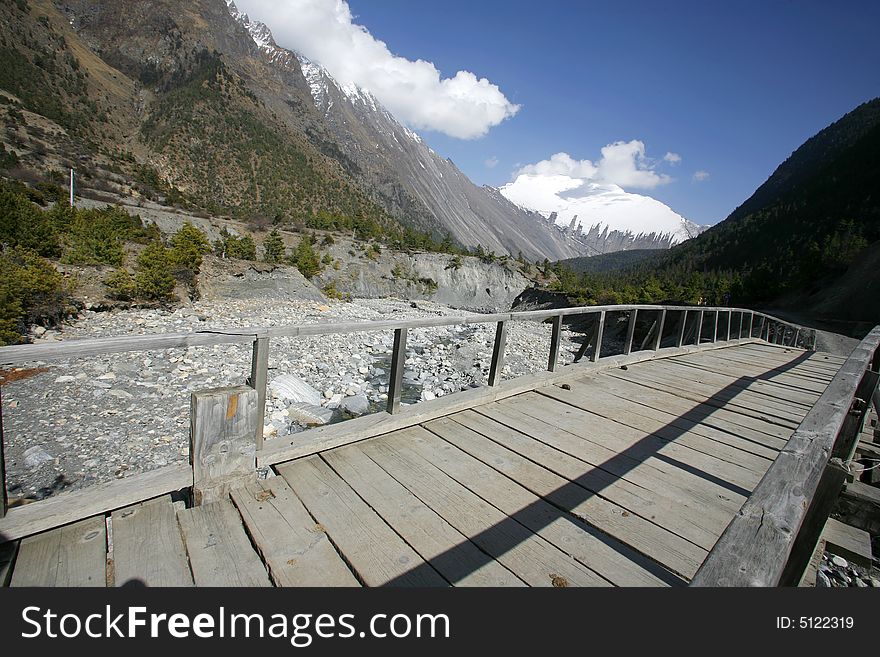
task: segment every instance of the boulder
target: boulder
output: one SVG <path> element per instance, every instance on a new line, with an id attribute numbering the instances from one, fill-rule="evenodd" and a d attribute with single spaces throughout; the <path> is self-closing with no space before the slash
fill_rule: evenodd
<path id="1" fill-rule="evenodd" d="M 340 406 L 353 415 L 362 415 L 369 410 L 369 402 L 366 395 L 361 394 L 345 397 L 342 401 Z"/>
<path id="2" fill-rule="evenodd" d="M 332 410 L 316 405 L 302 402 L 289 405 L 286 410 L 290 419 L 302 425 L 306 426 L 327 424 L 331 419 L 333 415 Z"/>
<path id="3" fill-rule="evenodd" d="M 271 381 L 269 387 L 277 398 L 282 399 L 289 404 L 302 403 L 311 404 L 318 407 L 321 404 L 322 396 L 320 392 L 303 380 L 291 374 L 282 374 Z"/>

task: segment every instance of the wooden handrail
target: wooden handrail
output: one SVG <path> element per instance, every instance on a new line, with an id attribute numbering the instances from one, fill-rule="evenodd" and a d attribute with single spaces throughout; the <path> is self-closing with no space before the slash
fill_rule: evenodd
<path id="1" fill-rule="evenodd" d="M 872 370 L 880 356 L 880 326 L 876 326 L 857 346 L 796 430 L 745 503 L 726 529 L 691 582 L 691 586 L 771 586 L 795 584 L 808 560 L 823 525 L 844 481 L 845 469 L 836 455 L 848 453 L 850 442 L 856 438 L 863 422 L 867 401 L 873 396 L 877 378 Z"/>
<path id="2" fill-rule="evenodd" d="M 394 330 L 395 335 L 388 395 L 387 414 L 397 414 L 400 409 L 407 329 L 488 323 L 496 323 L 496 332 L 489 378 L 489 387 L 494 387 L 500 379 L 505 354 L 507 321 L 553 321 L 547 370 L 553 373 L 557 368 L 562 325 L 565 319 L 580 315 L 597 315 L 596 326 L 585 340 L 583 352 L 591 339 L 594 346 L 591 362 L 599 361 L 606 320 L 610 313 L 629 313 L 624 356 L 631 352 L 638 311 L 660 312 L 660 329 L 650 351 L 659 351 L 661 343 L 663 326 L 668 325 L 667 313 L 682 312 L 682 329 L 678 337 L 678 348 L 683 346 L 686 320 L 690 311 L 699 311 L 696 345 L 701 342 L 700 329 L 704 312 L 715 312 L 716 322 L 719 312 L 737 312 L 760 316 L 763 322 L 798 332 L 802 328 L 765 314 L 742 309 L 729 308 L 649 305 L 586 306 L 546 310 L 436 317 L 424 319 L 304 324 L 285 326 L 218 329 L 192 332 L 122 336 L 0 347 L 0 365 L 16 365 L 36 361 L 49 361 L 117 353 L 242 343 L 253 343 L 251 364 L 246 383 L 257 391 L 257 411 L 260 415 L 254 440 L 257 453 L 263 450 L 262 419 L 266 403 L 269 344 L 273 337 L 300 337 Z M 0 484 L 5 492 L 5 474 L 2 469 L 3 443 L 0 433 Z M 0 519 L 6 512 L 6 501 L 4 497 L 0 501 Z M 2 427 L 2 409 L 0 409 L 0 427 Z M 711 342 L 717 341 L 717 330 Z"/>

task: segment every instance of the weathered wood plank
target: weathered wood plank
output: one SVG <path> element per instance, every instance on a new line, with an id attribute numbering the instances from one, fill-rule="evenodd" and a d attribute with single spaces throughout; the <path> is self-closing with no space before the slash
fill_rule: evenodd
<path id="1" fill-rule="evenodd" d="M 589 379 L 583 377 L 578 381 L 585 384 L 591 381 L 605 391 L 630 402 L 673 413 L 684 419 L 690 419 L 736 433 L 742 429 L 747 429 L 784 442 L 790 437 L 791 432 L 789 428 L 769 423 L 753 417 L 737 413 L 728 409 L 703 404 L 676 396 L 675 394 L 640 385 L 635 382 L 603 376 Z"/>
<path id="2" fill-rule="evenodd" d="M 8 586 L 11 578 L 13 567 L 18 550 L 19 545 L 19 541 L 9 541 L 4 543 L 0 543 L 0 587 L 4 587 Z"/>
<path id="3" fill-rule="evenodd" d="M 346 482 L 321 459 L 314 456 L 279 466 L 278 470 L 305 505 L 309 512 L 325 529 L 329 536 L 362 581 L 370 587 L 390 584 L 416 586 L 446 586 L 447 582 L 409 545 L 394 532 L 376 512 L 367 505 Z"/>
<path id="4" fill-rule="evenodd" d="M 282 477 L 274 477 L 266 480 L 250 482 L 246 487 L 232 490 L 231 497 L 240 514 L 254 545 L 268 568 L 271 579 L 278 586 L 336 586 L 355 587 L 361 585 L 335 550 L 322 527 L 316 523 Z"/>
<path id="5" fill-rule="evenodd" d="M 256 416 L 258 420 L 255 432 L 255 450 L 261 450 L 263 446 L 263 420 L 265 413 L 268 373 L 269 337 L 259 337 L 254 340 L 252 350 L 251 373 L 248 384 L 257 391 Z"/>
<path id="6" fill-rule="evenodd" d="M 414 434 L 424 430 L 414 427 L 357 446 L 373 460 L 459 531 L 469 537 L 471 541 L 531 586 L 552 586 L 561 578 L 571 586 L 608 586 L 609 582 L 528 529 L 515 519 L 510 517 L 406 447 Z"/>
<path id="7" fill-rule="evenodd" d="M 807 379 L 796 374 L 795 370 L 786 371 L 780 368 L 770 368 L 766 365 L 749 364 L 722 358 L 694 355 L 696 356 L 684 356 L 670 361 L 682 366 L 696 367 L 706 371 L 738 378 L 747 377 L 754 379 L 763 386 L 766 386 L 777 393 L 792 390 L 798 391 L 802 394 L 818 398 L 827 385 L 828 381 Z"/>
<path id="8" fill-rule="evenodd" d="M 318 453 L 323 451 L 408 427 L 439 417 L 518 394 L 535 388 L 634 363 L 673 357 L 678 355 L 721 348 L 715 345 L 705 344 L 665 348 L 657 352 L 639 352 L 630 355 L 604 358 L 597 362 L 582 362 L 565 366 L 554 373 L 538 372 L 528 376 L 502 382 L 493 387 L 483 387 L 460 392 L 434 400 L 403 407 L 398 414 L 374 413 L 342 423 L 323 426 L 269 441 L 257 456 L 257 467 L 264 467 Z"/>
<path id="9" fill-rule="evenodd" d="M 744 450 L 740 447 L 745 441 L 730 436 L 727 441 L 715 440 L 700 433 L 654 420 L 631 410 L 631 405 L 615 403 L 617 399 L 612 396 L 599 400 L 587 394 L 585 389 L 574 384 L 567 390 L 554 387 L 540 390 L 540 394 L 590 412 L 623 425 L 646 433 L 667 441 L 688 446 L 693 449 L 743 467 L 763 476 L 775 456 L 776 452 L 771 452 L 771 456 L 758 456 L 751 450 L 753 446 L 747 443 Z"/>
<path id="10" fill-rule="evenodd" d="M 271 583 L 263 563 L 255 552 L 244 530 L 240 516 L 229 500 L 221 500 L 208 503 L 179 512 L 178 519 L 188 554 L 194 580 L 196 586 L 269 587 Z"/>
<path id="11" fill-rule="evenodd" d="M 792 378 L 794 383 L 805 385 L 809 383 L 826 385 L 833 377 L 833 372 L 829 370 L 818 370 L 803 360 L 803 353 L 791 354 L 793 357 L 789 359 L 769 359 L 764 356 L 745 352 L 738 349 L 718 350 L 711 354 L 704 354 L 705 358 L 692 358 L 698 361 L 704 360 L 712 363 L 725 362 L 730 366 L 739 369 L 756 369 L 768 373 L 781 373 L 788 377 Z M 693 356 L 702 356 L 699 354 L 689 355 L 682 360 L 687 360 Z"/>
<path id="12" fill-rule="evenodd" d="M 707 551 L 647 520 L 555 474 L 452 419 L 442 419 L 430 422 L 424 427 L 455 448 L 423 436 L 424 442 L 414 441 L 413 448 L 450 475 L 463 482 L 476 493 L 505 512 L 510 514 L 615 584 L 622 586 L 658 585 L 663 582 L 642 554 L 686 577 L 691 576 L 705 557 Z M 556 523 L 559 513 L 572 515 L 584 523 L 566 525 Z M 486 466 L 509 478 L 486 475 Z"/>
<path id="13" fill-rule="evenodd" d="M 693 584 L 706 586 L 775 585 L 797 564 L 789 565 L 790 556 L 808 542 L 811 549 L 815 539 L 810 525 L 803 533 L 804 522 L 815 519 L 822 499 L 835 491 L 819 491 L 820 484 L 829 469 L 829 459 L 838 436 L 847 421 L 857 389 L 880 344 L 880 326 L 868 334 L 843 365 L 818 402 L 794 433 L 759 485 L 725 531 L 694 578 Z"/>
<path id="14" fill-rule="evenodd" d="M 563 434 L 555 442 L 552 437 L 547 440 L 558 443 L 558 447 L 533 438 L 526 433 L 513 427 L 515 420 L 508 420 L 510 425 L 488 417 L 472 409 L 455 415 L 449 419 L 469 428 L 506 449 L 516 453 L 586 490 L 679 536 L 705 549 L 711 548 L 725 525 L 723 518 L 710 529 L 699 507 L 689 506 L 670 495 L 661 483 L 649 489 L 652 479 L 638 477 L 638 468 L 624 476 L 615 475 L 562 449 L 566 446 Z M 569 440 L 583 442 L 571 434 Z"/>
<path id="15" fill-rule="evenodd" d="M 26 538 L 21 543 L 12 576 L 11 587 L 106 587 L 107 551 L 105 520 L 103 516 L 97 516 Z"/>
<path id="16" fill-rule="evenodd" d="M 324 453 L 323 458 L 409 544 L 447 580 L 457 586 L 525 586 L 520 579 L 470 542 L 468 538 L 458 531 L 356 447 L 350 446 Z"/>
<path id="17" fill-rule="evenodd" d="M 760 478 L 757 474 L 742 467 L 696 450 L 686 445 L 669 442 L 588 412 L 535 393 L 525 393 L 517 398 L 517 408 L 525 413 L 592 441 L 600 443 L 618 454 L 623 454 L 640 461 L 651 458 L 653 467 L 677 474 L 689 474 L 694 486 L 698 486 L 719 496 L 719 500 L 736 510 Z"/>
<path id="18" fill-rule="evenodd" d="M 507 323 L 502 321 L 497 323 L 495 337 L 493 345 L 493 351 L 488 381 L 488 385 L 494 387 L 500 379 L 504 366 L 507 336 Z"/>
<path id="19" fill-rule="evenodd" d="M 830 517 L 822 531 L 821 537 L 826 543 L 826 550 L 831 553 L 868 568 L 872 567 L 872 556 L 871 536 L 865 531 L 851 526 Z"/>
<path id="20" fill-rule="evenodd" d="M 5 540 L 18 539 L 95 515 L 134 504 L 141 501 L 186 488 L 192 485 L 192 470 L 188 464 L 166 466 L 159 469 L 103 484 L 97 484 L 84 489 L 60 494 L 42 501 L 10 509 L 6 517 L 0 520 L 0 535 Z"/>
<path id="21" fill-rule="evenodd" d="M 195 505 L 226 499 L 230 490 L 244 484 L 255 476 L 255 458 L 257 427 L 262 426 L 263 418 L 258 412 L 258 391 L 245 385 L 193 392 L 191 398 L 191 419 L 190 456 L 193 467 L 193 497 Z"/>
<path id="22" fill-rule="evenodd" d="M 179 586 L 193 586 L 193 581 L 175 512 L 169 495 L 153 500 L 137 504 L 114 512 L 111 517 L 112 526 L 115 585 L 120 587 L 134 581 L 152 587 Z"/>
<path id="23" fill-rule="evenodd" d="M 494 404 L 474 409 L 480 414 L 577 459 L 593 465 L 597 472 L 604 472 L 616 478 L 656 494 L 661 498 L 667 498 L 677 505 L 690 523 L 702 530 L 702 534 L 687 528 L 676 528 L 676 532 L 698 544 L 704 544 L 705 533 L 715 536 L 719 535 L 727 524 L 732 511 L 716 493 L 714 489 L 706 490 L 702 482 L 692 475 L 684 477 L 674 466 L 663 469 L 666 464 L 655 459 L 639 460 L 618 452 L 566 430 L 524 413 L 509 405 Z M 509 441 L 501 439 L 496 434 L 495 438 L 507 446 Z"/>

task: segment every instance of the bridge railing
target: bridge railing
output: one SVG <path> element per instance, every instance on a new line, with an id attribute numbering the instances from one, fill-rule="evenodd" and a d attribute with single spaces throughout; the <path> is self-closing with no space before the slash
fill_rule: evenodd
<path id="1" fill-rule="evenodd" d="M 824 525 L 843 486 L 866 414 L 877 389 L 880 365 L 880 325 L 871 331 L 851 354 L 796 430 L 764 476 L 722 535 L 693 579 L 692 586 L 790 586 L 797 585 L 814 550 Z"/>
<path id="2" fill-rule="evenodd" d="M 814 331 L 763 313 L 739 308 L 696 306 L 613 305 L 487 314 L 470 314 L 406 320 L 305 324 L 284 326 L 220 329 L 181 333 L 124 336 L 0 347 L 0 367 L 119 353 L 230 344 L 252 344 L 251 366 L 245 384 L 253 392 L 246 398 L 238 387 L 225 390 L 235 396 L 235 407 L 254 416 L 234 428 L 251 446 L 243 445 L 237 467 L 248 460 L 261 468 L 364 437 L 392 430 L 476 404 L 480 400 L 528 389 L 521 384 L 501 386 L 509 322 L 518 321 L 550 321 L 551 328 L 546 375 L 554 376 L 560 368 L 559 355 L 564 324 L 586 333 L 574 363 L 587 357 L 589 363 L 616 362 L 602 353 L 609 317 L 628 314 L 621 356 L 635 362 L 640 358 L 630 355 L 705 347 L 745 338 L 796 347 L 815 348 Z M 264 443 L 263 432 L 271 339 L 280 338 L 332 335 L 392 329 L 394 336 L 386 411 L 336 424 L 319 427 Z M 198 459 L 203 458 L 215 471 L 218 461 L 229 460 L 229 445 L 193 445 L 193 437 L 226 435 L 231 428 L 196 426 L 212 414 L 204 408 L 213 391 L 192 393 L 190 466 L 173 465 L 12 509 L 8 508 L 3 446 L 2 398 L 0 402 L 0 482 L 3 496 L 0 505 L 0 535 L 9 538 L 23 535 L 25 524 L 31 533 L 191 486 L 200 477 Z M 408 333 L 410 329 L 493 323 L 496 328 L 487 386 L 419 404 L 417 412 L 408 407 L 402 412 L 401 396 Z M 640 313 L 652 313 L 645 338 L 636 343 L 636 328 Z M 661 350 L 663 340 L 673 346 Z"/>

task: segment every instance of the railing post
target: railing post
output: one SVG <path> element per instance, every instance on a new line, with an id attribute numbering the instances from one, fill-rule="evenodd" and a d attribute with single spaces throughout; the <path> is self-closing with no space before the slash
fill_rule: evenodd
<path id="1" fill-rule="evenodd" d="M 4 445 L 2 409 L 2 389 L 0 389 L 0 487 L 2 487 L 2 491 L 0 491 L 0 518 L 4 518 L 8 507 L 8 503 L 5 468 Z"/>
<path id="2" fill-rule="evenodd" d="M 496 331 L 488 383 L 489 386 L 495 386 L 503 368 L 505 355 L 507 330 L 507 325 L 506 321 L 498 321 L 496 327 Z"/>
<path id="3" fill-rule="evenodd" d="M 687 319 L 688 313 L 688 309 L 683 311 L 681 327 L 679 333 L 676 347 L 683 347 Z"/>
<path id="4" fill-rule="evenodd" d="M 702 327 L 704 316 L 704 311 L 700 309 L 698 316 L 696 335 L 696 340 L 695 344 L 699 346 L 701 342 L 702 332 Z"/>
<path id="5" fill-rule="evenodd" d="M 662 339 L 663 332 L 665 324 L 666 315 L 667 313 L 666 309 L 662 309 L 661 314 L 657 336 L 654 343 L 653 350 L 655 351 L 659 350 Z"/>
<path id="6" fill-rule="evenodd" d="M 561 337 L 561 330 L 563 317 L 562 315 L 558 315 L 552 318 L 552 329 L 548 363 L 548 371 L 555 372 L 557 366 L 559 349 Z"/>
<path id="7" fill-rule="evenodd" d="M 262 426 L 263 418 L 257 415 L 257 392 L 248 385 L 192 392 L 191 400 L 190 460 L 193 470 L 193 501 L 195 505 L 224 499 L 230 490 L 242 485 L 255 476 L 255 438 L 257 427 Z"/>
<path id="8" fill-rule="evenodd" d="M 602 310 L 600 314 L 595 332 L 595 342 L 594 351 L 591 359 L 593 363 L 599 361 L 604 329 L 604 325 L 606 317 L 606 311 Z"/>
<path id="9" fill-rule="evenodd" d="M 732 320 L 732 311 L 728 310 L 727 314 L 726 335 L 726 341 L 730 341 L 731 330 Z"/>
<path id="10" fill-rule="evenodd" d="M 712 341 L 713 343 L 717 342 L 718 326 L 719 322 L 719 318 L 720 312 L 717 310 L 715 310 L 714 315 L 714 324 Z"/>
<path id="11" fill-rule="evenodd" d="M 754 314 L 754 312 L 750 312 L 749 331 L 749 338 L 750 340 L 753 336 Z"/>
<path id="12" fill-rule="evenodd" d="M 795 330 L 793 341 L 791 346 L 796 347 L 798 342 L 799 336 L 799 328 Z"/>
<path id="13" fill-rule="evenodd" d="M 264 438 L 263 434 L 267 389 L 269 342 L 269 337 L 256 337 L 253 343 L 251 370 L 251 375 L 248 382 L 250 387 L 257 391 L 257 407 L 258 419 L 255 442 L 257 451 L 262 450 Z"/>
<path id="14" fill-rule="evenodd" d="M 737 339 L 740 340 L 742 339 L 742 333 L 744 321 L 744 312 L 740 311 L 739 316 L 739 323 L 738 328 Z"/>
<path id="15" fill-rule="evenodd" d="M 766 317 L 762 316 L 761 319 L 761 323 L 760 336 L 765 342 L 769 342 L 769 330 L 770 332 L 769 322 L 767 322 Z"/>
<path id="16" fill-rule="evenodd" d="M 406 359 L 406 352 L 407 330 L 406 328 L 395 329 L 388 395 L 387 406 L 387 413 L 394 414 L 399 411 L 403 380 L 404 363 Z"/>
<path id="17" fill-rule="evenodd" d="M 631 353 L 638 310 L 637 309 L 633 309 L 630 314 L 627 331 L 624 353 L 628 355 Z"/>

